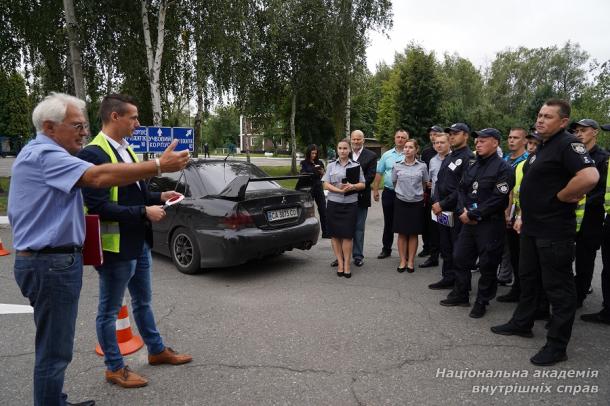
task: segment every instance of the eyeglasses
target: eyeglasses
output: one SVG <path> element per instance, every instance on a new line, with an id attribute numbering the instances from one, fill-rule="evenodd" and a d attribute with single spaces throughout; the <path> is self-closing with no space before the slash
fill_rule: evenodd
<path id="1" fill-rule="evenodd" d="M 69 123 L 71 124 L 67 124 L 72 127 L 79 132 L 85 130 L 85 131 L 89 129 L 89 124 L 87 123 Z"/>

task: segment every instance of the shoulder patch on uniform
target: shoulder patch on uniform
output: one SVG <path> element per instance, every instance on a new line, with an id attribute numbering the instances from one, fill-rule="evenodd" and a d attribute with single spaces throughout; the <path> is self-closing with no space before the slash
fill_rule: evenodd
<path id="1" fill-rule="evenodd" d="M 500 193 L 505 194 L 507 194 L 509 191 L 509 186 L 507 182 L 500 182 L 502 183 L 498 183 L 496 186 Z"/>
<path id="2" fill-rule="evenodd" d="M 586 152 L 586 147 L 581 143 L 571 143 L 571 146 L 574 151 L 579 154 L 585 154 Z"/>
<path id="3" fill-rule="evenodd" d="M 458 166 L 462 164 L 462 162 L 463 162 L 461 158 L 460 158 L 455 161 L 455 165 Z"/>

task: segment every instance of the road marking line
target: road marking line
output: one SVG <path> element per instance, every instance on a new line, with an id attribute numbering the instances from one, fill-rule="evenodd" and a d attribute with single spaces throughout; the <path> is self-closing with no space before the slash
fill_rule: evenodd
<path id="1" fill-rule="evenodd" d="M 0 314 L 22 314 L 33 313 L 33 309 L 31 306 L 27 305 L 4 304 L 0 303 Z"/>

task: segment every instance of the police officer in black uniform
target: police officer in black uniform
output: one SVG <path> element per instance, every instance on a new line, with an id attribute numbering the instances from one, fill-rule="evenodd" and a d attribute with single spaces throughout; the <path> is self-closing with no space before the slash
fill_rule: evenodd
<path id="1" fill-rule="evenodd" d="M 571 108 L 568 102 L 557 99 L 550 99 L 541 108 L 537 116 L 536 129 L 542 140 L 537 153 L 528 158 L 529 164 L 525 171 L 520 190 L 520 200 L 522 212 L 522 223 L 520 231 L 520 255 L 519 274 L 521 282 L 521 294 L 519 303 L 509 323 L 490 328 L 496 334 L 531 337 L 538 297 L 537 280 L 541 278 L 544 291 L 551 305 L 552 315 L 548 324 L 547 341 L 540 351 L 529 360 L 535 365 L 550 366 L 567 359 L 566 350 L 571 334 L 576 308 L 576 291 L 572 267 L 576 226 L 575 204 L 598 183 L 599 174 L 584 145 L 573 135 L 565 131 L 568 124 Z"/>
<path id="2" fill-rule="evenodd" d="M 471 271 L 478 257 L 480 274 L 477 296 L 469 317 L 482 318 L 490 301 L 495 297 L 497 289 L 497 270 L 502 258 L 505 239 L 505 211 L 509 202 L 509 194 L 515 183 L 513 169 L 497 153 L 497 148 L 501 140 L 501 133 L 495 128 L 487 128 L 474 133 L 477 154 L 476 159 L 471 161 L 465 169 L 458 191 L 458 204 L 459 220 L 463 225 L 454 250 L 454 262 L 456 269 L 456 282 L 454 288 L 440 304 L 446 306 L 469 305 L 469 296 Z"/>
<path id="3" fill-rule="evenodd" d="M 600 178 L 596 186 L 586 196 L 586 202 L 580 228 L 576 236 L 575 269 L 575 278 L 577 298 L 577 308 L 581 308 L 590 288 L 593 276 L 596 254 L 601 245 L 603 231 L 604 213 L 604 198 L 606 183 L 608 153 L 597 145 L 597 136 L 601 126 L 593 119 L 583 119 L 571 124 L 570 129 L 585 146 L 590 157 L 594 160 L 596 168 L 600 174 Z"/>
<path id="4" fill-rule="evenodd" d="M 599 323 L 607 325 L 610 325 L 610 196 L 606 195 L 604 199 L 604 206 L 606 213 L 603 225 L 603 234 L 601 247 L 603 268 L 601 275 L 601 281 L 603 302 L 601 311 L 595 313 L 581 314 L 580 319 L 586 322 Z M 601 129 L 605 131 L 610 131 L 610 124 L 601 125 Z M 607 160 L 605 169 L 606 173 L 605 178 L 605 182 L 610 186 L 607 181 L 608 162 Z"/>
<path id="5" fill-rule="evenodd" d="M 439 214 L 444 211 L 453 212 L 454 227 L 439 225 L 440 251 L 443 259 L 442 274 L 442 279 L 436 283 L 430 284 L 429 288 L 434 290 L 451 289 L 455 282 L 455 268 L 453 262 L 453 255 L 454 245 L 461 229 L 461 222 L 457 219 L 461 213 L 456 213 L 458 200 L 458 186 L 465 168 L 474 156 L 467 145 L 470 129 L 465 123 L 456 123 L 445 129 L 449 136 L 449 140 L 453 151 L 444 159 L 438 174 L 435 196 L 436 200 L 432 205 L 432 212 Z"/>

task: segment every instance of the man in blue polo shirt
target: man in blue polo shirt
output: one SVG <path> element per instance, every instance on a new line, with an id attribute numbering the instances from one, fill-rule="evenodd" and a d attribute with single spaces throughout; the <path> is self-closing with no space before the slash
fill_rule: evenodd
<path id="1" fill-rule="evenodd" d="M 404 153 L 403 149 L 406 142 L 409 138 L 409 133 L 403 129 L 398 129 L 395 133 L 394 139 L 395 143 L 395 147 L 387 151 L 382 155 L 377 164 L 376 176 L 373 182 L 373 197 L 375 201 L 379 201 L 379 186 L 382 175 L 384 179 L 384 188 L 382 194 L 382 205 L 384 220 L 384 225 L 382 241 L 383 245 L 382 250 L 378 256 L 379 260 L 390 256 L 393 243 L 393 221 L 395 192 L 391 177 L 392 169 L 395 163 L 404 160 Z"/>
<path id="2" fill-rule="evenodd" d="M 174 152 L 175 142 L 157 160 L 133 164 L 111 164 L 96 166 L 72 156 L 82 149 L 84 139 L 88 134 L 88 125 L 84 115 L 85 102 L 69 95 L 53 93 L 41 102 L 33 111 L 32 120 L 37 132 L 36 138 L 24 147 L 13 164 L 8 205 L 8 214 L 13 233 L 13 245 L 16 251 L 14 275 L 23 295 L 28 298 L 34 309 L 34 321 L 36 326 L 34 382 L 34 405 L 39 406 L 69 405 L 66 394 L 62 393 L 65 371 L 72 358 L 74 335 L 83 272 L 82 249 L 85 235 L 82 187 L 105 187 L 128 184 L 156 174 L 162 170 L 171 172 L 182 169 L 188 163 L 188 152 Z M 86 401 L 79 405 L 94 405 L 95 401 Z"/>

